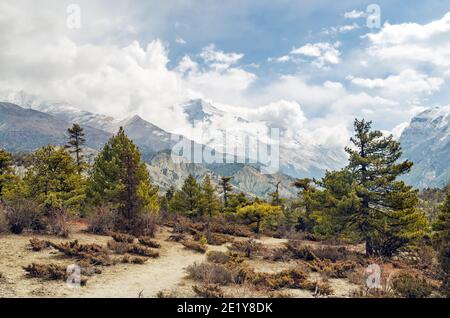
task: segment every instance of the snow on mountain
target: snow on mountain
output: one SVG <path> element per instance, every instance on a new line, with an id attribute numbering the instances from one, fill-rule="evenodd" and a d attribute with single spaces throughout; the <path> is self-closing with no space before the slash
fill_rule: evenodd
<path id="1" fill-rule="evenodd" d="M 412 161 L 414 165 L 410 173 L 404 177 L 406 182 L 420 188 L 445 186 L 450 180 L 450 105 L 437 108 L 431 108 L 423 112 L 412 118 L 410 124 L 403 132 L 400 138 L 404 157 Z"/>

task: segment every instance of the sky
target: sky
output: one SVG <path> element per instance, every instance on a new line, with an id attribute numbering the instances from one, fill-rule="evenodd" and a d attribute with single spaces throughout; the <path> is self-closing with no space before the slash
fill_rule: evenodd
<path id="1" fill-rule="evenodd" d="M 387 131 L 398 137 L 413 116 L 427 108 L 448 105 L 450 72 L 450 2 L 446 1 L 303 1 L 235 0 L 219 1 L 203 0 L 141 1 L 78 1 L 72 0 L 4 1 L 0 1 L 0 90 L 24 91 L 52 101 L 64 101 L 82 109 L 122 118 L 136 114 L 170 132 L 182 133 L 188 124 L 179 105 L 197 97 L 211 102 L 223 110 L 252 121 L 263 121 L 293 134 L 300 131 L 310 142 L 333 147 L 342 147 L 348 140 L 355 117 L 372 120 L 375 128 Z M 380 14 L 369 10 L 374 3 Z"/>

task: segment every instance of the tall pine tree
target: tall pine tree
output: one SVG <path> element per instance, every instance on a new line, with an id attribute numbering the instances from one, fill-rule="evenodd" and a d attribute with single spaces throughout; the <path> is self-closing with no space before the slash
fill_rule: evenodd
<path id="1" fill-rule="evenodd" d="M 438 218 L 438 219 L 434 225 L 434 229 L 436 232 L 435 237 L 437 245 L 437 249 L 439 253 L 439 262 L 440 262 L 443 274 L 443 292 L 445 293 L 446 297 L 450 297 L 450 187 L 448 187 L 447 190 L 446 200 L 445 201 L 441 208 L 441 213 Z"/>
<path id="2" fill-rule="evenodd" d="M 201 186 L 200 203 L 200 210 L 203 215 L 207 214 L 210 218 L 220 210 L 220 204 L 216 194 L 215 188 L 212 183 L 209 174 L 204 179 Z"/>
<path id="3" fill-rule="evenodd" d="M 118 212 L 118 226 L 127 231 L 134 231 L 134 225 L 142 215 L 155 214 L 159 212 L 158 188 L 151 185 L 150 178 L 145 164 L 142 160 L 138 149 L 130 139 L 126 135 L 121 126 L 118 133 L 110 138 L 96 158 L 92 169 L 92 173 L 88 181 L 86 194 L 88 202 L 92 204 L 110 204 L 116 207 Z"/>
<path id="4" fill-rule="evenodd" d="M 14 171 L 12 166 L 13 164 L 11 156 L 8 152 L 2 149 L 1 151 L 0 149 L 0 198 L 2 198 L 4 190 L 7 185 L 11 183 L 11 182 L 15 177 Z"/>
<path id="5" fill-rule="evenodd" d="M 190 174 L 185 180 L 181 190 L 177 191 L 171 201 L 171 205 L 170 206 L 172 211 L 179 212 L 183 214 L 190 216 L 197 216 L 199 213 L 200 189 L 200 187 L 193 175 Z"/>
<path id="6" fill-rule="evenodd" d="M 66 146 L 71 154 L 75 154 L 76 161 L 78 174 L 81 174 L 83 170 L 85 164 L 83 160 L 84 154 L 83 156 L 82 147 L 86 141 L 85 137 L 84 130 L 79 124 L 74 123 L 71 128 L 67 130 L 69 136 L 69 140 Z"/>
<path id="7" fill-rule="evenodd" d="M 224 209 L 227 209 L 228 205 L 229 194 L 232 190 L 231 183 L 230 185 L 231 177 L 229 176 L 224 176 L 222 177 L 221 178 L 220 183 L 219 183 L 222 189 L 224 205 Z"/>

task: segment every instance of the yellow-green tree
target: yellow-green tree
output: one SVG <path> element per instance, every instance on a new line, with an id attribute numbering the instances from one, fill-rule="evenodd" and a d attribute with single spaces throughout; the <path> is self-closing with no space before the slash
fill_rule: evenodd
<path id="1" fill-rule="evenodd" d="M 446 199 L 444 203 L 441 208 L 441 213 L 438 218 L 438 219 L 434 225 L 435 235 L 435 239 L 437 244 L 437 248 L 439 252 L 439 259 L 441 266 L 443 274 L 443 290 L 447 297 L 450 297 L 450 192 L 447 192 Z M 447 191 L 450 191 L 449 187 Z"/>
<path id="2" fill-rule="evenodd" d="M 210 218 L 220 210 L 220 203 L 216 194 L 216 190 L 212 183 L 209 175 L 206 175 L 201 185 L 200 200 L 200 210 L 203 215 L 207 214 Z"/>
<path id="3" fill-rule="evenodd" d="M 282 214 L 281 207 L 272 205 L 268 203 L 262 202 L 263 203 L 257 202 L 238 209 L 237 216 L 241 218 L 246 223 L 255 225 L 255 232 L 259 233 L 262 227 L 270 221 L 275 219 Z"/>
<path id="4" fill-rule="evenodd" d="M 48 145 L 36 151 L 31 157 L 31 165 L 27 171 L 23 181 L 25 189 L 23 189 L 24 195 L 34 199 L 45 212 L 49 212 L 53 209 L 79 209 L 84 200 L 84 186 L 82 177 L 78 173 L 76 163 L 65 149 L 56 147 L 51 145 Z"/>

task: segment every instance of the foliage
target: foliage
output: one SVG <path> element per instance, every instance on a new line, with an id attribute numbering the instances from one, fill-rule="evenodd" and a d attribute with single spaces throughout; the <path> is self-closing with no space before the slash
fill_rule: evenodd
<path id="1" fill-rule="evenodd" d="M 200 192 L 200 196 L 199 209 L 201 215 L 207 215 L 211 218 L 220 211 L 220 203 L 217 197 L 215 188 L 212 184 L 211 179 L 208 174 L 204 179 L 201 185 Z"/>
<path id="2" fill-rule="evenodd" d="M 255 228 L 256 234 L 260 232 L 261 227 L 268 223 L 273 218 L 281 214 L 281 208 L 277 206 L 273 206 L 267 203 L 254 203 L 254 204 L 243 207 L 238 210 L 237 215 L 247 223 L 250 224 L 255 224 Z"/>
<path id="3" fill-rule="evenodd" d="M 425 278 L 415 273 L 405 271 L 401 271 L 395 275 L 392 279 L 391 283 L 393 291 L 398 295 L 402 297 L 409 298 L 424 298 L 429 296 L 432 292 L 432 286 L 427 282 Z"/>
<path id="4" fill-rule="evenodd" d="M 222 190 L 224 205 L 224 207 L 225 211 L 228 207 L 228 204 L 229 192 L 233 191 L 230 183 L 232 177 L 228 176 L 222 176 L 219 184 Z"/>
<path id="5" fill-rule="evenodd" d="M 197 216 L 199 213 L 199 203 L 201 194 L 200 187 L 197 182 L 193 175 L 189 175 L 185 180 L 181 190 L 177 191 L 174 195 L 170 203 L 170 207 L 172 211 L 175 211 L 188 216 Z"/>
<path id="6" fill-rule="evenodd" d="M 439 261 L 442 269 L 443 275 L 443 290 L 447 297 L 450 297 L 450 191 L 446 194 L 446 199 L 444 203 L 441 208 L 441 212 L 438 219 L 434 225 L 434 229 L 436 232 L 434 237 L 439 255 Z"/>
<path id="7" fill-rule="evenodd" d="M 7 186 L 8 187 L 15 178 L 15 174 L 12 166 L 13 164 L 12 158 L 10 154 L 6 151 L 2 149 L 0 151 L 0 198 L 3 196 L 4 190 Z"/>
<path id="8" fill-rule="evenodd" d="M 87 217 L 88 225 L 88 231 L 97 234 L 106 234 L 113 230 L 114 224 L 115 213 L 111 207 L 107 205 L 101 205 L 97 205 L 92 207 Z"/>
<path id="9" fill-rule="evenodd" d="M 141 161 L 139 150 L 134 144 L 126 135 L 122 127 L 116 135 L 112 136 L 97 157 L 93 166 L 91 175 L 88 181 L 86 192 L 88 202 L 93 205 L 104 204 L 111 204 L 117 212 L 118 216 L 115 220 L 117 229 L 133 232 L 137 227 L 142 226 L 142 221 L 146 221 L 138 217 L 147 214 L 155 214 L 159 212 L 159 202 L 157 193 L 158 189 L 151 184 L 147 169 L 145 163 Z"/>
<path id="10" fill-rule="evenodd" d="M 45 229 L 47 226 L 42 214 L 39 210 L 37 204 L 32 200 L 23 198 L 19 198 L 8 202 L 8 206 L 4 207 L 6 211 L 6 220 L 10 231 L 15 234 L 21 234 L 24 230 L 39 231 Z"/>

